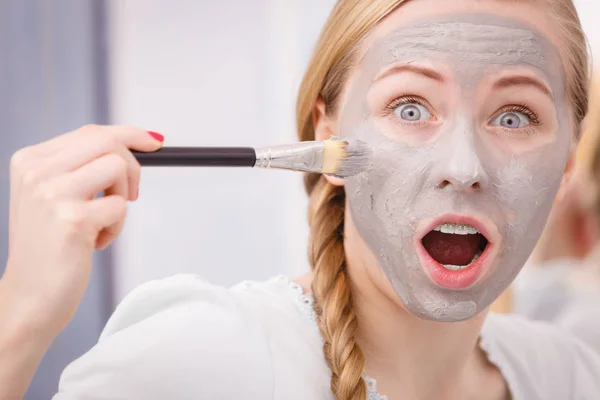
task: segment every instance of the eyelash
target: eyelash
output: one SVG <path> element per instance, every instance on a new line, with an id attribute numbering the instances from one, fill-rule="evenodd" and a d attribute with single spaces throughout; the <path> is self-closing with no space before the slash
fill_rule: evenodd
<path id="1" fill-rule="evenodd" d="M 533 125 L 540 125 L 540 121 L 538 115 L 529 107 L 525 104 L 516 104 L 512 105 L 506 106 L 494 115 L 494 119 L 499 115 L 506 112 L 518 112 L 523 114 L 528 117 Z"/>
<path id="2" fill-rule="evenodd" d="M 388 103 L 385 107 L 386 115 L 392 114 L 400 105 L 413 103 L 418 104 L 428 109 L 434 119 L 433 113 L 431 111 L 432 108 L 427 101 L 417 96 L 411 95 L 403 95 Z M 509 112 L 517 112 L 521 113 L 530 119 L 532 125 L 540 125 L 540 121 L 538 116 L 528 105 L 523 103 L 524 104 L 517 104 L 509 105 L 504 107 L 496 113 L 492 120 L 502 113 Z"/>
<path id="3" fill-rule="evenodd" d="M 387 104 L 385 108 L 387 112 L 392 113 L 396 110 L 395 109 L 401 105 L 406 104 L 415 103 L 427 108 L 428 110 L 432 110 L 431 109 L 430 105 L 423 99 L 419 97 L 412 95 L 404 95 L 395 99 Z"/>
<path id="4" fill-rule="evenodd" d="M 419 127 L 425 124 L 430 121 L 419 121 L 411 122 L 405 121 L 399 118 L 394 115 L 394 111 L 400 106 L 404 104 L 412 104 L 410 103 L 418 104 L 425 108 L 429 111 L 432 120 L 436 119 L 433 112 L 431 111 L 432 109 L 431 105 L 424 99 L 418 96 L 406 94 L 398 97 L 389 103 L 385 106 L 383 116 L 389 118 L 392 123 L 397 124 L 404 127 L 410 126 L 411 127 Z"/>

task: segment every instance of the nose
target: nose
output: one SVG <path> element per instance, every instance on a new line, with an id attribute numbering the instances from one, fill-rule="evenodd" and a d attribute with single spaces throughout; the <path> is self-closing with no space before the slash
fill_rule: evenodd
<path id="1" fill-rule="evenodd" d="M 488 177 L 483 166 L 475 144 L 475 140 L 472 134 L 465 133 L 461 135 L 455 135 L 450 144 L 446 143 L 439 151 L 444 155 L 437 166 L 437 172 L 435 175 L 435 183 L 438 188 L 447 190 L 452 189 L 458 191 L 479 191 L 486 187 L 488 182 Z"/>

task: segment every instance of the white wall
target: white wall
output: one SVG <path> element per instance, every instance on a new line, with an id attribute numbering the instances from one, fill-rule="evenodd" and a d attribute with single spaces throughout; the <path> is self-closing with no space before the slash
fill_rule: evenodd
<path id="1" fill-rule="evenodd" d="M 246 145 L 257 146 L 295 141 L 294 114 L 295 93 L 314 42 L 334 0 L 227 0 L 215 1 L 181 0 L 166 2 L 162 0 L 115 0 L 110 2 L 112 26 L 112 116 L 115 123 L 131 124 L 164 133 L 167 145 L 189 146 Z M 182 272 L 197 273 L 216 283 L 231 284 L 244 279 L 263 279 L 280 273 L 293 274 L 307 270 L 306 253 L 307 240 L 306 205 L 300 174 L 278 171 L 211 169 L 144 169 L 139 201 L 130 207 L 126 228 L 116 247 L 116 301 L 141 282 Z"/>
<path id="2" fill-rule="evenodd" d="M 574 0 L 579 13 L 582 25 L 589 41 L 591 50 L 594 57 L 594 67 L 596 71 L 600 72 L 600 69 L 598 65 L 600 62 L 600 26 L 599 22 L 600 16 L 600 1 L 596 0 Z"/>
<path id="3" fill-rule="evenodd" d="M 212 1 L 190 0 L 112 0 L 111 4 L 112 38 L 112 114 L 114 122 L 132 124 L 165 133 L 168 145 L 257 145 L 281 143 L 295 140 L 293 117 L 295 93 L 313 45 L 334 0 L 230 0 Z M 231 284 L 244 279 L 262 279 L 279 273 L 294 274 L 306 270 L 306 202 L 299 174 L 272 171 L 188 169 L 148 169 L 143 171 L 140 200 L 131 206 L 127 226 L 116 247 L 116 301 L 141 282 L 182 272 L 197 273 L 216 283 Z M 595 53 L 600 55 L 600 3 L 596 0 L 577 0 L 582 19 Z"/>

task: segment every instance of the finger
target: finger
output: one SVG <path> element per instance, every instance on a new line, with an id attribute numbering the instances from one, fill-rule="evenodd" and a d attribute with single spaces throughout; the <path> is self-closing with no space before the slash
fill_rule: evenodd
<path id="1" fill-rule="evenodd" d="M 121 155 L 126 161 L 127 170 L 126 174 L 127 178 L 127 182 L 128 192 L 126 198 L 131 201 L 137 200 L 139 190 L 139 186 L 141 178 L 141 165 L 132 153 L 128 149 L 121 154 Z"/>
<path id="2" fill-rule="evenodd" d="M 141 166 L 130 150 L 147 151 L 155 151 L 162 147 L 164 138 L 159 134 L 134 127 L 122 126 L 103 126 L 89 128 L 89 133 L 84 129 L 74 134 L 73 145 L 65 148 L 57 154 L 56 163 L 51 163 L 46 170 L 50 173 L 76 168 L 82 163 L 92 157 L 107 153 L 112 150 L 122 156 L 127 162 L 127 171 L 129 192 L 126 198 L 133 200 L 137 199 L 140 177 Z M 92 142 L 92 135 L 100 143 L 97 149 L 93 148 L 96 142 Z M 76 153 L 78 148 L 86 149 L 80 153 Z"/>
<path id="3" fill-rule="evenodd" d="M 149 152 L 158 150 L 162 145 L 163 140 L 161 135 L 157 136 L 161 139 L 158 140 L 156 134 L 137 127 L 110 125 L 87 125 L 78 129 L 56 137 L 50 140 L 31 147 L 32 152 L 39 156 L 53 154 L 67 147 L 72 146 L 74 139 L 84 140 L 89 139 L 93 136 L 108 137 L 115 139 L 130 149 Z"/>
<path id="4" fill-rule="evenodd" d="M 84 203 L 85 212 L 89 215 L 91 222 L 98 228 L 98 234 L 96 238 L 95 247 L 98 249 L 104 249 L 118 237 L 122 229 L 126 214 L 127 208 L 127 203 L 123 197 L 116 195 L 103 197 Z"/>
<path id="5" fill-rule="evenodd" d="M 122 230 L 125 222 L 124 217 L 113 224 L 101 230 L 96 238 L 95 249 L 102 250 L 106 248 L 118 237 Z"/>
<path id="6" fill-rule="evenodd" d="M 162 142 L 158 140 L 150 133 L 139 128 L 114 126 L 87 126 L 75 131 L 61 136 L 30 148 L 26 151 L 27 157 L 20 157 L 28 160 L 20 162 L 28 167 L 20 169 L 27 175 L 23 179 L 27 181 L 39 181 L 46 177 L 62 172 L 73 170 L 99 156 L 112 152 L 119 152 L 123 154 L 130 149 L 141 151 L 155 151 L 162 147 Z"/>
<path id="7" fill-rule="evenodd" d="M 116 223 L 106 228 L 99 234 L 96 246 L 97 249 L 103 249 L 107 246 L 119 235 L 122 230 L 125 221 L 122 219 Z M 105 190 L 105 196 L 110 196 L 119 195 L 119 186 L 112 186 Z"/>
<path id="8" fill-rule="evenodd" d="M 123 150 L 118 153 L 126 162 L 126 168 L 127 186 L 128 190 L 127 195 L 125 198 L 132 201 L 136 200 L 140 181 L 141 177 L 141 166 L 133 154 L 128 149 L 120 148 Z"/>
<path id="9" fill-rule="evenodd" d="M 75 199 L 88 200 L 92 198 L 97 194 L 103 191 L 110 195 L 118 195 L 128 200 L 128 192 L 127 163 L 122 157 L 114 153 L 111 153 L 97 158 L 77 169 L 73 171 L 56 177 L 42 184 L 38 189 L 42 198 L 49 199 Z"/>
<path id="10" fill-rule="evenodd" d="M 47 159 L 43 164 L 39 165 L 37 171 L 35 179 L 38 181 L 43 181 L 52 176 L 55 176 L 65 172 L 73 172 L 84 167 L 85 165 L 108 155 L 115 155 L 121 158 L 125 165 L 128 192 L 123 196 L 130 200 L 134 200 L 137 193 L 137 189 L 139 185 L 141 172 L 141 167 L 138 161 L 129 150 L 116 142 L 112 151 L 100 154 L 95 158 L 87 159 L 89 155 L 83 155 L 76 152 L 76 149 L 66 149 L 52 158 Z M 90 155 L 95 151 L 91 148 Z M 75 160 L 80 156 L 80 160 Z"/>
<path id="11" fill-rule="evenodd" d="M 154 151 L 162 147 L 162 136 L 154 134 L 138 128 L 121 126 L 99 126 L 89 125 L 74 131 L 60 136 L 40 144 L 24 148 L 15 153 L 11 159 L 10 209 L 12 210 L 9 225 L 9 238 L 12 237 L 13 228 L 17 222 L 15 216 L 23 185 L 33 186 L 51 176 L 57 175 L 61 171 L 67 171 L 75 169 L 95 158 L 110 152 L 118 152 L 128 163 L 129 192 L 127 198 L 133 199 L 137 197 L 137 189 L 139 185 L 139 174 L 140 166 L 128 149 L 133 149 L 141 151 Z"/>
<path id="12" fill-rule="evenodd" d="M 11 160 L 11 168 L 19 172 L 25 172 L 32 168 L 26 168 L 32 164 L 37 164 L 49 156 L 53 156 L 65 149 L 71 148 L 75 145 L 78 150 L 80 147 L 87 148 L 94 148 L 101 144 L 100 150 L 112 149 L 114 143 L 119 142 L 128 148 L 143 151 L 154 151 L 159 149 L 162 145 L 162 140 L 156 140 L 156 133 L 146 131 L 142 129 L 128 126 L 113 126 L 87 125 L 78 129 L 38 144 L 26 147 L 19 150 L 14 154 Z"/>
<path id="13" fill-rule="evenodd" d="M 128 150 L 147 151 L 155 151 L 162 147 L 162 142 L 156 139 L 148 132 L 137 128 L 127 127 L 112 127 L 101 127 L 93 129 L 83 129 L 70 136 L 66 136 L 60 139 L 61 146 L 56 146 L 55 153 L 63 161 L 61 165 L 63 169 L 74 169 L 91 159 L 107 153 L 115 151 L 120 148 L 124 148 Z"/>
<path id="14" fill-rule="evenodd" d="M 28 174 L 24 179 L 28 182 L 39 182 L 43 181 L 49 177 L 57 175 L 61 173 L 74 170 L 89 162 L 95 158 L 111 153 L 115 153 L 119 155 L 126 161 L 127 167 L 127 174 L 129 191 L 125 198 L 132 200 L 136 199 L 140 178 L 140 165 L 129 149 L 125 145 L 105 131 L 98 131 L 85 136 L 84 135 L 72 136 L 70 140 L 64 143 L 68 145 L 54 155 L 46 158 L 34 168 L 30 169 Z M 143 139 L 148 141 L 147 136 L 152 141 L 159 142 L 151 138 L 146 132 Z"/>

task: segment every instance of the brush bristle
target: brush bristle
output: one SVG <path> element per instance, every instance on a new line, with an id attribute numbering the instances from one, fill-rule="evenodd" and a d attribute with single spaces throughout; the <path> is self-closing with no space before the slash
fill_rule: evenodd
<path id="1" fill-rule="evenodd" d="M 370 158 L 371 151 L 367 144 L 361 141 L 352 139 L 341 139 L 333 136 L 332 138 L 324 142 L 324 152 L 322 173 L 332 175 L 343 178 L 355 175 L 363 171 L 368 167 Z"/>

